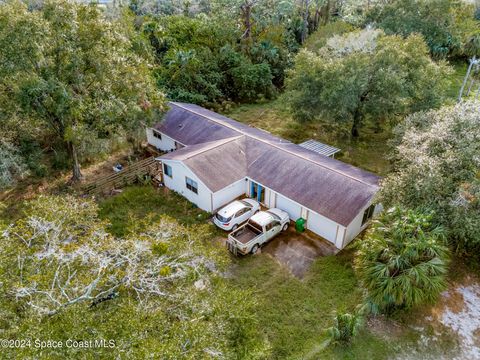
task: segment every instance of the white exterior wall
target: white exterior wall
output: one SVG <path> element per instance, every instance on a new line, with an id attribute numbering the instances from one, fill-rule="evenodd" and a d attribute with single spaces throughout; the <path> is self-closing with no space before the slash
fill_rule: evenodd
<path id="1" fill-rule="evenodd" d="M 176 149 L 175 145 L 175 141 L 173 139 L 162 133 L 161 132 L 162 138 L 162 140 L 159 139 L 153 136 L 153 130 L 152 128 L 148 128 L 146 129 L 147 139 L 148 143 L 159 149 L 163 151 L 169 151 L 174 150 Z"/>
<path id="2" fill-rule="evenodd" d="M 277 194 L 276 199 L 276 207 L 287 212 L 289 215 L 290 219 L 294 221 L 301 217 L 302 209 L 301 205 L 280 194 Z"/>
<path id="3" fill-rule="evenodd" d="M 325 239 L 329 241 L 333 244 L 340 249 L 342 248 L 343 235 L 345 231 L 345 228 L 337 223 L 317 213 L 312 211 L 308 211 L 307 222 L 307 229 L 308 229 L 321 236 Z"/>
<path id="4" fill-rule="evenodd" d="M 267 207 L 271 208 L 275 208 L 276 206 L 276 199 L 277 195 L 275 192 L 268 188 L 266 188 L 265 191 L 265 203 Z"/>
<path id="5" fill-rule="evenodd" d="M 346 232 L 347 229 L 343 226 L 342 225 L 338 225 L 338 229 L 335 245 L 338 249 L 342 249 L 344 247 L 343 245 Z"/>
<path id="6" fill-rule="evenodd" d="M 244 179 L 242 179 L 228 186 L 223 189 L 213 193 L 213 212 L 240 196 L 245 194 L 245 183 L 249 183 Z"/>
<path id="7" fill-rule="evenodd" d="M 211 190 L 207 188 L 189 168 L 179 161 L 163 160 L 162 162 L 172 167 L 172 178 L 164 174 L 163 177 L 165 186 L 177 192 L 202 209 L 208 212 L 212 212 L 212 194 Z M 198 183 L 198 194 L 196 194 L 186 187 L 186 176 Z"/>
<path id="8" fill-rule="evenodd" d="M 344 247 L 349 243 L 361 232 L 368 226 L 370 222 L 368 221 L 362 226 L 363 215 L 365 211 L 371 204 L 369 204 L 364 208 L 360 212 L 348 226 L 344 241 L 343 246 Z M 374 216 L 382 210 L 382 207 L 379 203 L 375 208 L 374 212 Z"/>

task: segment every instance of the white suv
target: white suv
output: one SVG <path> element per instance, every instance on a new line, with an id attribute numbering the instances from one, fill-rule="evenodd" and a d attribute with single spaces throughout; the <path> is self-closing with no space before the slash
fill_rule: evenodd
<path id="1" fill-rule="evenodd" d="M 259 211 L 260 205 L 257 201 L 250 199 L 244 199 L 242 200 L 237 200 L 224 207 L 217 212 L 213 218 L 213 222 L 220 228 L 227 231 L 233 230 L 237 229 L 239 225 L 246 221 L 252 216 Z"/>

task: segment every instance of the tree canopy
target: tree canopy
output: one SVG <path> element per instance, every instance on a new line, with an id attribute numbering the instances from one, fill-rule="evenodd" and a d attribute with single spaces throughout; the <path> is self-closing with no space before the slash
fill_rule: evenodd
<path id="1" fill-rule="evenodd" d="M 108 224 L 97 217 L 98 207 L 93 201 L 67 196 L 58 197 L 42 196 L 29 203 L 23 216 L 13 224 L 4 228 L 0 234 L 0 305 L 5 337 L 58 340 L 85 339 L 86 329 L 93 329 L 96 339 L 113 339 L 117 345 L 113 348 L 94 348 L 95 355 L 111 356 L 151 357 L 155 354 L 175 358 L 196 358 L 200 354 L 230 358 L 248 349 L 252 357 L 265 356 L 265 346 L 256 332 L 255 321 L 251 314 L 256 302 L 254 294 L 248 291 L 232 287 L 223 275 L 229 260 L 210 241 L 211 233 L 208 225 L 198 225 L 193 229 L 182 226 L 172 219 L 164 217 L 140 231 L 131 232 L 124 239 L 116 238 L 106 231 Z M 16 355 L 25 357 L 36 356 L 38 349 L 32 346 L 17 350 Z M 75 349 L 56 349 L 59 356 L 73 356 Z"/>
<path id="2" fill-rule="evenodd" d="M 397 203 L 412 209 L 421 208 L 435 210 L 434 221 L 444 227 L 453 246 L 459 252 L 476 253 L 480 245 L 480 181 L 479 177 L 480 165 L 480 108 L 478 102 L 472 101 L 427 112 L 421 112 L 411 115 L 396 129 L 395 150 L 392 159 L 395 169 L 383 182 L 380 200 L 388 206 Z"/>
<path id="3" fill-rule="evenodd" d="M 330 37 L 325 46 L 315 52 L 304 50 L 296 57 L 294 68 L 290 71 L 287 86 L 287 99 L 292 112 L 298 120 L 315 120 L 319 115 L 338 122 L 348 122 L 352 124 L 351 130 L 352 136 L 358 136 L 359 127 L 365 119 L 380 121 L 413 112 L 439 106 L 443 98 L 445 79 L 448 69 L 445 64 L 437 64 L 430 59 L 428 49 L 420 35 L 412 35 L 404 39 L 399 36 L 389 36 L 378 30 L 367 29 Z"/>
<path id="4" fill-rule="evenodd" d="M 436 57 L 455 56 L 468 56 L 479 55 L 480 23 L 474 16 L 475 9 L 473 5 L 463 1 L 439 0 L 396 0 L 386 3 L 380 2 L 370 9 L 364 22 L 374 24 L 389 34 L 396 34 L 407 36 L 413 33 L 419 33 L 423 35 L 432 55 Z"/>
<path id="5" fill-rule="evenodd" d="M 134 44 L 129 37 L 128 31 L 118 24 L 106 21 L 96 5 L 85 5 L 62 1 L 47 2 L 38 10 L 29 11 L 22 3 L 12 1 L 0 7 L 0 44 L 3 49 L 0 56 L 0 86 L 5 93 L 1 98 L 7 113 L 2 114 L 3 118 L 15 114 L 31 119 L 31 124 L 37 124 L 59 141 L 68 149 L 73 166 L 73 180 L 81 179 L 80 156 L 97 142 L 113 136 L 124 129 L 134 129 L 141 126 L 142 121 L 148 123 L 163 107 L 164 102 L 162 94 L 155 88 L 146 59 L 134 51 Z"/>

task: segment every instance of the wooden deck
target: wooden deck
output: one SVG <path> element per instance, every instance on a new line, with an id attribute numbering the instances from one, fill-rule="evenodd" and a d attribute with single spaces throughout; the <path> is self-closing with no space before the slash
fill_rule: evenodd
<path id="1" fill-rule="evenodd" d="M 155 183 L 162 182 L 162 172 L 161 163 L 155 160 L 155 157 L 150 157 L 145 159 L 138 161 L 131 165 L 126 167 L 121 171 L 95 180 L 95 181 L 88 184 L 83 187 L 83 191 L 88 194 L 99 194 L 116 188 L 120 188 L 129 185 L 146 177 L 150 176 Z"/>

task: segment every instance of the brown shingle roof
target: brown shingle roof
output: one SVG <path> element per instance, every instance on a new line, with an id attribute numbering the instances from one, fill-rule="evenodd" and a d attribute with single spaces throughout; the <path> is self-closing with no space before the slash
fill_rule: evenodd
<path id="1" fill-rule="evenodd" d="M 216 192 L 237 181 L 245 178 L 246 174 L 245 138 L 244 136 L 240 136 L 222 140 L 188 146 L 181 149 L 162 156 L 161 159 L 170 160 L 177 160 L 181 161 L 195 173 L 198 177 L 212 192 Z"/>
<path id="2" fill-rule="evenodd" d="M 154 127 L 160 131 L 187 146 L 160 158 L 183 161 L 214 193 L 226 186 L 247 176 L 269 188 L 346 227 L 368 203 L 378 190 L 379 177 L 373 174 L 337 160 L 319 154 L 277 137 L 265 131 L 250 127 L 195 105 L 187 104 L 171 103 L 171 109 L 167 114 L 163 122 Z"/>

